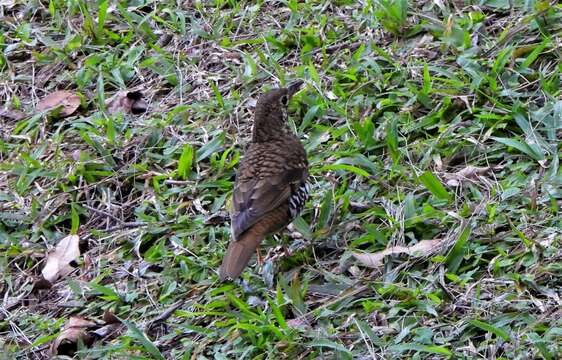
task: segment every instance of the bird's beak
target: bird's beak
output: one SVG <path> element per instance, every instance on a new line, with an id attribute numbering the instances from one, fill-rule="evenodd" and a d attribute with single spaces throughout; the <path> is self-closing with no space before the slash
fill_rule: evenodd
<path id="1" fill-rule="evenodd" d="M 289 97 L 291 97 L 300 90 L 302 85 L 304 84 L 304 81 L 300 80 L 296 80 L 288 85 L 287 88 Z"/>

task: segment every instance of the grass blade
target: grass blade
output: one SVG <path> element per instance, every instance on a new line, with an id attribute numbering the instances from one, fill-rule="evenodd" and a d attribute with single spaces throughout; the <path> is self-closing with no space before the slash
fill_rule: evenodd
<path id="1" fill-rule="evenodd" d="M 423 185 L 435 196 L 440 199 L 451 201 L 451 196 L 445 188 L 440 181 L 434 174 L 429 171 L 425 171 L 419 178 Z"/>
<path id="2" fill-rule="evenodd" d="M 129 330 L 132 338 L 140 342 L 140 343 L 145 350 L 146 351 L 153 356 L 154 359 L 161 360 L 166 360 L 162 354 L 159 350 L 153 343 L 153 342 L 149 340 L 145 333 L 140 330 L 134 323 L 125 320 L 121 320 L 123 324 L 125 324 Z"/>
<path id="3" fill-rule="evenodd" d="M 451 273 L 456 273 L 463 259 L 466 249 L 466 244 L 469 237 L 471 233 L 471 229 L 467 223 L 464 227 L 457 240 L 455 244 L 449 253 L 446 259 L 446 262 L 448 266 L 448 271 Z"/>
<path id="4" fill-rule="evenodd" d="M 494 334 L 499 337 L 503 339 L 505 341 L 509 341 L 510 337 L 508 333 L 504 330 L 500 328 L 479 320 L 474 319 L 469 321 L 470 324 L 483 330 L 490 333 Z"/>

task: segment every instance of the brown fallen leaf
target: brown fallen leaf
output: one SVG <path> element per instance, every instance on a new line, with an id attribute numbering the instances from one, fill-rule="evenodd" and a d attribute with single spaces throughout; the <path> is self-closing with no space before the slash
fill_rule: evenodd
<path id="1" fill-rule="evenodd" d="M 121 323 L 121 322 L 111 311 L 107 310 L 106 309 L 103 315 L 103 319 L 107 325 L 108 324 Z"/>
<path id="2" fill-rule="evenodd" d="M 123 325 L 119 323 L 112 323 L 101 327 L 91 332 L 91 334 L 96 336 L 100 338 L 104 338 L 112 334 L 113 333 Z"/>
<path id="3" fill-rule="evenodd" d="M 50 289 L 52 286 L 51 282 L 45 279 L 41 276 L 40 276 L 34 281 L 33 286 L 33 291 L 36 291 Z"/>
<path id="4" fill-rule="evenodd" d="M 235 52 L 226 52 L 222 54 L 222 57 L 228 61 L 232 61 L 232 62 L 237 64 L 241 64 L 241 56 L 239 53 Z"/>
<path id="5" fill-rule="evenodd" d="M 61 332 L 51 345 L 51 349 L 50 350 L 52 355 L 62 355 L 73 356 L 77 350 L 79 341 L 81 341 L 87 346 L 91 346 L 95 338 L 96 337 L 87 331 L 99 326 L 95 322 L 79 317 L 71 317 L 67 322 Z"/>
<path id="6" fill-rule="evenodd" d="M 209 216 L 204 220 L 204 224 L 207 225 L 213 225 L 215 226 L 224 223 L 229 220 L 229 214 L 225 211 L 220 211 L 218 212 L 213 214 Z"/>
<path id="7" fill-rule="evenodd" d="M 296 318 L 287 320 L 286 323 L 289 328 L 298 329 L 305 329 L 310 328 L 311 324 L 310 323 L 310 319 L 305 316 L 304 316 Z"/>
<path id="8" fill-rule="evenodd" d="M 80 106 L 81 100 L 80 96 L 72 92 L 68 91 L 57 91 L 50 94 L 40 100 L 36 107 L 36 111 L 44 111 L 56 108 L 57 107 L 62 106 L 61 112 L 59 113 L 60 117 L 66 117 L 72 115 L 78 108 Z"/>
<path id="9" fill-rule="evenodd" d="M 172 34 L 171 34 L 166 33 L 162 34 L 156 43 L 157 46 L 161 48 L 162 48 L 168 45 L 173 39 L 174 38 Z"/>
<path id="10" fill-rule="evenodd" d="M 110 335 L 116 330 L 122 326 L 121 322 L 110 310 L 106 310 L 103 315 L 103 321 L 105 322 L 105 326 L 103 326 L 90 333 L 100 338 L 104 338 Z"/>
<path id="11" fill-rule="evenodd" d="M 427 256 L 433 254 L 437 249 L 442 240 L 440 239 L 435 239 L 431 240 L 423 240 L 409 247 L 405 246 L 393 246 L 381 251 L 374 253 L 354 253 L 352 254 L 359 262 L 368 267 L 376 268 L 382 266 L 384 257 L 388 255 L 405 254 L 417 256 Z"/>
<path id="12" fill-rule="evenodd" d="M 18 121 L 24 119 L 27 115 L 24 113 L 20 111 L 7 109 L 7 110 L 0 109 L 0 118 L 5 118 L 9 120 Z"/>
<path id="13" fill-rule="evenodd" d="M 461 182 L 466 181 L 474 181 L 478 180 L 478 176 L 482 176 L 493 170 L 499 170 L 503 168 L 503 166 L 487 167 L 479 167 L 470 165 L 454 173 L 444 173 L 443 176 L 446 180 L 446 184 L 450 186 L 458 186 Z"/>
<path id="14" fill-rule="evenodd" d="M 135 115 L 143 113 L 147 111 L 148 105 L 143 99 L 143 94 L 139 91 L 120 91 L 112 97 L 106 101 L 106 105 L 109 113 L 114 114 L 119 112 L 135 114 Z"/>
<path id="15" fill-rule="evenodd" d="M 68 275 L 74 268 L 69 264 L 73 261 L 80 255 L 79 244 L 79 237 L 76 235 L 69 235 L 61 240 L 54 249 L 47 254 L 45 266 L 42 271 L 43 278 L 52 283 L 59 278 Z"/>

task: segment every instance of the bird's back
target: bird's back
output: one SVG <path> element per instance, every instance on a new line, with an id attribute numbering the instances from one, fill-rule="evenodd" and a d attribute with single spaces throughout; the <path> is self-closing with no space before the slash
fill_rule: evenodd
<path id="1" fill-rule="evenodd" d="M 246 181 L 253 178 L 259 178 L 276 176 L 292 169 L 297 169 L 308 168 L 308 163 L 305 149 L 297 137 L 289 133 L 288 135 L 279 140 L 265 143 L 250 143 L 246 151 L 246 153 L 239 166 L 236 181 Z"/>

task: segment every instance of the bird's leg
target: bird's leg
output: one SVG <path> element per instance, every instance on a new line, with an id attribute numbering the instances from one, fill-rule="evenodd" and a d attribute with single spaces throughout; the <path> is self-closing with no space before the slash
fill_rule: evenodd
<path id="1" fill-rule="evenodd" d="M 256 251 L 257 261 L 258 266 L 262 266 L 264 262 L 262 257 L 261 254 L 261 249 L 259 245 L 256 247 Z"/>

